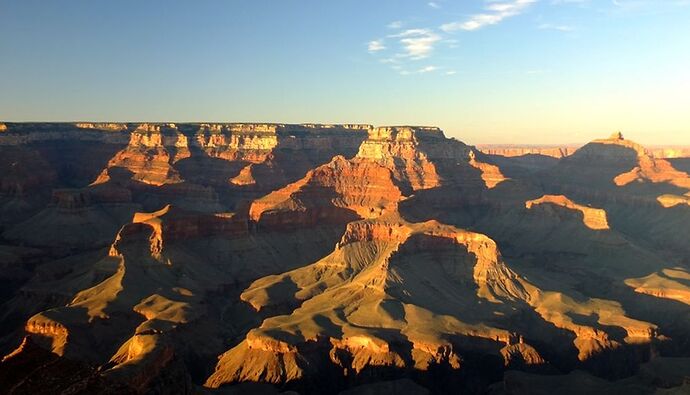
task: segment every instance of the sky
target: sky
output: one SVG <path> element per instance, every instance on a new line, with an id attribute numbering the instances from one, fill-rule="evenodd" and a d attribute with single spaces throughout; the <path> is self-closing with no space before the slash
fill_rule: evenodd
<path id="1" fill-rule="evenodd" d="M 472 144 L 579 144 L 620 130 L 628 137 L 644 144 L 690 145 L 690 0 L 367 0 L 178 0 L 0 0 L 0 121 L 109 121 L 337 123 L 364 123 L 378 125 L 439 125 L 448 135 Z"/>

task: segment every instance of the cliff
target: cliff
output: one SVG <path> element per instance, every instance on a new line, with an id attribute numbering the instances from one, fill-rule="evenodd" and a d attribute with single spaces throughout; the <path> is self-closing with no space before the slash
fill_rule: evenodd
<path id="1" fill-rule="evenodd" d="M 589 228 L 595 230 L 605 230 L 609 228 L 606 212 L 605 210 L 593 208 L 576 204 L 565 196 L 561 195 L 557 196 L 553 195 L 546 195 L 541 198 L 525 202 L 526 208 L 530 209 L 537 205 L 548 204 L 561 207 L 572 210 L 581 212 L 583 216 L 583 223 Z"/>
<path id="2" fill-rule="evenodd" d="M 348 389 L 395 388 L 399 379 L 409 379 L 433 392 L 482 393 L 511 369 L 560 375 L 581 368 L 608 380 L 634 375 L 649 358 L 688 355 L 690 258 L 687 161 L 660 160 L 648 149 L 616 135 L 593 142 L 561 158 L 496 156 L 447 137 L 434 127 L 244 123 L 83 123 L 75 124 L 7 124 L 0 136 L 0 294 L 0 348 L 15 351 L 2 362 L 0 382 L 25 365 L 55 388 L 71 391 L 86 382 L 141 393 L 193 392 L 222 386 L 221 392 L 286 391 L 333 393 Z M 37 380 L 18 374 L 12 385 L 27 391 L 46 392 Z M 16 348 L 27 334 L 31 340 Z"/>

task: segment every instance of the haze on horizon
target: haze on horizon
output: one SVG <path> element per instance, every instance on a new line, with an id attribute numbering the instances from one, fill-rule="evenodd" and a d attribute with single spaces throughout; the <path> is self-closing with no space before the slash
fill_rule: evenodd
<path id="1" fill-rule="evenodd" d="M 414 124 L 440 126 L 451 136 L 472 144 L 555 144 L 580 143 L 621 130 L 628 137 L 644 144 L 690 145 L 690 0 L 566 0 L 380 1 L 374 2 L 272 1 L 136 2 L 7 0 L 0 2 L 0 121 L 230 121 Z"/>

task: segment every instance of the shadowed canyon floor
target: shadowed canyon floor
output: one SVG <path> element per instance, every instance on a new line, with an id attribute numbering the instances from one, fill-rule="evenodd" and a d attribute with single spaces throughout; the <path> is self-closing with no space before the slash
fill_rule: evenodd
<path id="1" fill-rule="evenodd" d="M 569 393 L 681 394 L 690 392 L 690 167 L 682 149 L 646 149 L 617 133 L 577 148 L 525 149 L 469 146 L 432 127 L 377 127 L 362 125 L 34 123 L 4 123 L 0 129 L 0 320 L 0 388 L 2 393 L 278 393 L 291 390 L 307 394 L 356 393 L 488 393 L 492 394 Z"/>

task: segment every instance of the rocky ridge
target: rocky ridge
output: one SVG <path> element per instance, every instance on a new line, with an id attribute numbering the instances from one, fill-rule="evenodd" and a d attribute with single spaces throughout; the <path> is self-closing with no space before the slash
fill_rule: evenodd
<path id="1" fill-rule="evenodd" d="M 118 384 L 135 393 L 203 390 L 232 391 L 260 382 L 308 393 L 331 392 L 380 381 L 409 378 L 437 393 L 452 390 L 483 391 L 510 369 L 534 372 L 566 373 L 578 368 L 611 380 L 629 376 L 652 355 L 687 355 L 689 252 L 681 231 L 690 217 L 684 204 L 667 205 L 662 197 L 681 201 L 686 191 L 686 173 L 618 135 L 596 141 L 557 161 L 532 162 L 490 155 L 445 136 L 438 128 L 255 124 L 117 124 L 43 125 L 39 128 L 9 123 L 1 160 L 2 212 L 30 213 L 14 221 L 3 215 L 0 259 L 11 296 L 1 306 L 1 318 L 24 317 L 11 332 L 2 332 L 2 344 L 16 347 L 25 334 L 30 337 L 0 364 L 0 371 L 14 372 L 29 357 L 52 363 L 54 370 L 36 365 L 52 378 L 76 368 L 91 386 Z M 57 152 L 89 153 L 98 134 L 108 136 L 95 154 L 76 155 L 81 162 L 65 161 Z M 13 374 L 1 375 L 0 386 L 13 381 Z M 35 177 L 25 177 L 36 169 L 46 169 Z M 20 244 L 32 245 L 34 250 L 18 250 Z"/>

